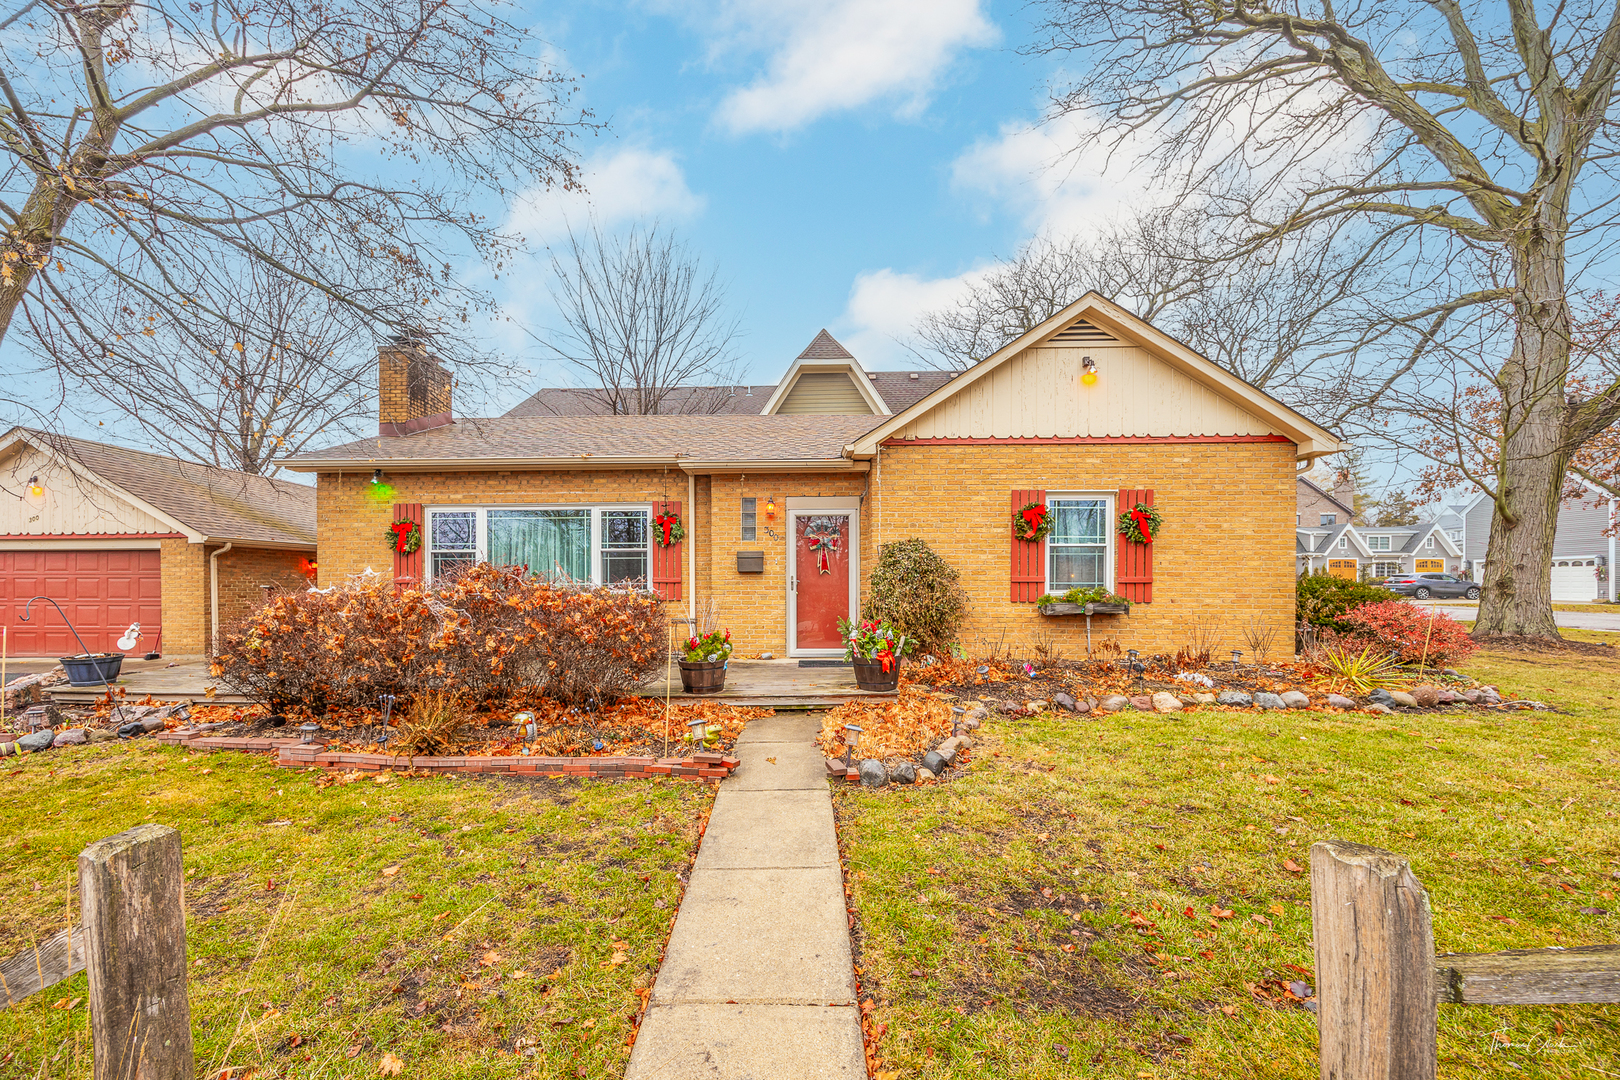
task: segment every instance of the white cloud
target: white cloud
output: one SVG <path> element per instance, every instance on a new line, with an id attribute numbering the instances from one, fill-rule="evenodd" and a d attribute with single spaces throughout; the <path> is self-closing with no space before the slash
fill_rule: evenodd
<path id="1" fill-rule="evenodd" d="M 593 221 L 605 231 L 630 222 L 657 219 L 667 221 L 688 218 L 702 211 L 706 200 L 689 189 L 681 166 L 669 152 L 627 147 L 593 156 L 584 163 L 581 176 L 586 190 L 582 194 L 535 188 L 516 198 L 506 227 L 523 235 L 531 246 L 545 245 L 566 236 L 570 225 L 577 230 Z"/>
<path id="2" fill-rule="evenodd" d="M 885 268 L 858 274 L 852 287 L 846 309 L 838 324 L 843 330 L 839 338 L 868 369 L 915 368 L 918 364 L 918 358 L 906 349 L 903 343 L 912 340 L 917 319 L 925 312 L 943 307 L 972 288 L 984 271 L 977 268 L 952 277 L 930 279 Z"/>
<path id="3" fill-rule="evenodd" d="M 728 94 L 718 107 L 718 122 L 733 132 L 787 132 L 829 113 L 878 102 L 891 103 L 899 116 L 918 114 L 962 50 L 995 44 L 1000 34 L 975 0 L 732 0 L 708 22 L 712 55 L 768 53 L 764 70 L 751 83 Z"/>

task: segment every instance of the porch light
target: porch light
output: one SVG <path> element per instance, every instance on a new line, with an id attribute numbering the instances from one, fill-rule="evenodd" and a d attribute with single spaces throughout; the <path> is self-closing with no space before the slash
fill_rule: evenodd
<path id="1" fill-rule="evenodd" d="M 28 482 L 27 491 L 29 498 L 37 500 L 44 498 L 45 490 L 37 475 L 29 478 Z"/>
<path id="2" fill-rule="evenodd" d="M 767 519 L 774 520 L 776 513 L 776 505 L 774 500 L 774 496 L 769 496 L 767 502 L 766 513 Z"/>
<path id="3" fill-rule="evenodd" d="M 1097 364 L 1089 355 L 1082 357 L 1083 372 L 1080 381 L 1084 386 L 1094 386 L 1098 381 Z"/>

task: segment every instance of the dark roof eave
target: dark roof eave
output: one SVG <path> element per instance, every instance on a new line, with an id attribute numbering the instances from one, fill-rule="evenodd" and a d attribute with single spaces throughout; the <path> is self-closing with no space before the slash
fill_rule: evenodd
<path id="1" fill-rule="evenodd" d="M 864 471 L 869 462 L 846 457 L 783 459 L 757 458 L 718 459 L 697 459 L 679 455 L 626 456 L 578 455 L 569 457 L 548 457 L 398 458 L 381 456 L 365 458 L 300 458 L 285 460 L 280 464 L 291 471 L 306 472 L 362 471 L 378 469 L 400 472 L 443 471 L 490 471 L 516 469 L 557 470 L 677 468 L 690 472 L 748 471 Z"/>

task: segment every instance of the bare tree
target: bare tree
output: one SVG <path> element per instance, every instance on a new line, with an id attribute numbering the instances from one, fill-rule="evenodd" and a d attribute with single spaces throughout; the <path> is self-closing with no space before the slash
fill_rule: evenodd
<path id="1" fill-rule="evenodd" d="M 1334 355 L 1357 290 L 1374 291 L 1375 271 L 1339 259 L 1329 244 L 1299 237 L 1227 259 L 1206 215 L 1185 207 L 1147 211 L 1090 237 L 1037 235 L 1010 259 L 990 269 L 978 284 L 949 306 L 923 315 L 916 328 L 920 356 L 946 368 L 966 368 L 1046 320 L 1090 289 L 1109 297 L 1243 378 L 1333 423 L 1335 406 L 1344 399 L 1344 366 Z"/>
<path id="2" fill-rule="evenodd" d="M 118 294 L 120 306 L 159 322 L 208 297 L 190 293 L 213 265 L 229 257 L 258 261 L 398 332 L 429 330 L 481 301 L 450 280 L 448 253 L 458 250 L 499 263 L 509 242 L 467 204 L 481 191 L 503 196 L 516 187 L 577 187 L 573 136 L 589 122 L 568 112 L 569 80 L 549 72 L 531 35 L 484 4 L 376 0 L 210 0 L 205 3 L 23 0 L 0 24 L 0 218 L 0 342 L 21 310 L 40 333 L 91 339 L 95 328 L 78 320 L 79 300 L 90 291 Z"/>
<path id="3" fill-rule="evenodd" d="M 571 234 L 566 250 L 552 256 L 552 293 L 564 327 L 551 338 L 541 339 L 542 347 L 580 372 L 612 414 L 717 413 L 725 407 L 730 384 L 735 384 L 737 320 L 726 312 L 724 294 L 713 271 L 705 274 L 700 264 L 674 236 L 654 226 L 634 228 L 623 238 L 605 238 L 594 224 L 586 235 Z"/>
<path id="4" fill-rule="evenodd" d="M 346 304 L 256 262 L 240 260 L 213 283 L 218 294 L 205 303 L 187 303 L 163 318 L 140 317 L 116 304 L 116 296 L 77 308 L 77 323 L 97 331 L 89 342 L 78 334 L 55 336 L 45 327 L 44 349 L 53 358 L 68 358 L 80 395 L 100 399 L 118 427 L 139 429 L 145 442 L 174 456 L 254 474 L 275 474 L 278 462 L 311 444 L 361 435 L 364 420 L 374 419 L 376 353 L 369 325 Z M 102 341 L 116 342 L 112 350 L 99 347 Z"/>
<path id="5" fill-rule="evenodd" d="M 1620 383 L 1610 382 L 1575 404 L 1565 398 L 1571 339 L 1568 272 L 1571 254 L 1601 252 L 1616 221 L 1612 160 L 1617 149 L 1611 112 L 1620 65 L 1620 6 L 1603 1 L 1558 5 L 1541 17 L 1527 0 L 1510 0 L 1499 8 L 1448 0 L 1274 4 L 1229 0 L 1189 6 L 1176 0 L 1043 0 L 1047 18 L 1033 51 L 1065 57 L 1067 71 L 1084 72 L 1055 95 L 1053 112 L 1105 116 L 1104 135 L 1138 134 L 1153 140 L 1152 160 L 1188 194 L 1240 177 L 1248 191 L 1223 207 L 1253 246 L 1323 225 L 1356 232 L 1365 257 L 1410 268 L 1412 288 L 1405 303 L 1370 321 L 1351 353 L 1384 353 L 1392 362 L 1362 378 L 1370 401 L 1419 374 L 1455 321 L 1501 301 L 1510 314 L 1502 333 L 1480 335 L 1502 408 L 1502 449 L 1486 488 L 1496 502 L 1477 634 L 1557 635 L 1550 602 L 1550 562 L 1558 501 L 1572 454 L 1620 417 Z"/>

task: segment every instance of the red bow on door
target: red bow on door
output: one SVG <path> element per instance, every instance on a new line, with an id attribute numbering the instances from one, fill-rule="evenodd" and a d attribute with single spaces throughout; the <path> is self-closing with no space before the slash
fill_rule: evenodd
<path id="1" fill-rule="evenodd" d="M 1129 513 L 1141 533 L 1143 538 L 1142 542 L 1149 545 L 1154 541 L 1150 530 L 1151 524 L 1151 518 L 1141 510 L 1132 509 Z"/>
<path id="2" fill-rule="evenodd" d="M 838 552 L 838 535 L 821 531 L 806 534 L 810 551 L 819 553 L 818 571 L 822 575 L 830 574 L 830 567 L 829 554 Z"/>
<path id="3" fill-rule="evenodd" d="M 659 515 L 655 517 L 655 523 L 661 527 L 663 531 L 663 545 L 668 547 L 671 543 L 671 531 L 675 524 L 677 524 L 679 519 L 677 515 Z"/>

